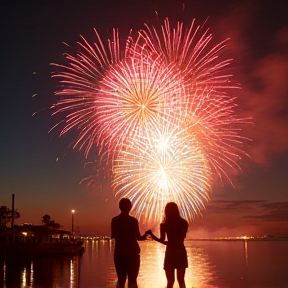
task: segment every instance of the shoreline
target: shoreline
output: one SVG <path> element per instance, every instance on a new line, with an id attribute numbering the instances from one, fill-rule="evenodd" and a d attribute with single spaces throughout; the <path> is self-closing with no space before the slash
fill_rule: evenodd
<path id="1" fill-rule="evenodd" d="M 246 237 L 248 238 L 193 238 L 185 239 L 185 241 L 288 241 L 288 237 L 282 237 L 276 238 L 278 237 L 272 238 L 252 238 Z"/>

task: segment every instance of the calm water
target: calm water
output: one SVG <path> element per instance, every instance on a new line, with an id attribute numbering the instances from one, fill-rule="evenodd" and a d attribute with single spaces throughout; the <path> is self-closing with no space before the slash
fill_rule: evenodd
<path id="1" fill-rule="evenodd" d="M 189 263 L 185 278 L 187 288 L 236 288 L 240 287 L 263 288 L 273 288 L 279 287 L 288 288 L 288 241 L 262 241 L 249 242 L 241 241 L 237 242 L 213 241 L 191 241 L 186 241 Z M 116 288 L 116 275 L 113 263 L 113 241 L 85 242 L 86 250 L 82 257 L 78 256 L 45 257 L 28 260 L 0 262 L 0 287 L 15 288 L 31 287 L 38 288 Z M 164 288 L 166 283 L 163 265 L 165 246 L 153 241 L 140 242 L 141 248 L 141 266 L 138 281 L 139 288 Z M 179 286 L 175 283 L 174 288 Z"/>

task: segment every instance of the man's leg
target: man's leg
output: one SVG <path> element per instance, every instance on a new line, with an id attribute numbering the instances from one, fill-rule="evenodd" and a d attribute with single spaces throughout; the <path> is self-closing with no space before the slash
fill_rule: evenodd
<path id="1" fill-rule="evenodd" d="M 140 265 L 140 255 L 131 255 L 130 257 L 129 255 L 128 266 L 128 279 L 129 287 L 137 287 L 137 278 L 139 273 Z"/>
<path id="2" fill-rule="evenodd" d="M 127 260 L 126 256 L 122 255 L 114 255 L 114 262 L 117 275 L 118 279 L 118 287 L 120 288 L 124 288 L 126 280 L 127 274 Z"/>
<path id="3" fill-rule="evenodd" d="M 138 286 L 137 282 L 132 282 L 128 281 L 128 288 L 138 288 Z"/>

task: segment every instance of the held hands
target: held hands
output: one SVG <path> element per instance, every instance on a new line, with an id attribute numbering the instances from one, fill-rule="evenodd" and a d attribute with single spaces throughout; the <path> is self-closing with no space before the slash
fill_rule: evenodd
<path id="1" fill-rule="evenodd" d="M 162 240 L 158 238 L 152 233 L 151 229 L 150 229 L 145 232 L 146 238 L 148 234 L 149 235 L 150 235 L 152 239 L 165 245 L 168 245 L 168 241 Z"/>
<path id="2" fill-rule="evenodd" d="M 146 240 L 148 235 L 152 236 L 152 231 L 150 229 L 146 231 L 144 235 L 145 237 Z"/>

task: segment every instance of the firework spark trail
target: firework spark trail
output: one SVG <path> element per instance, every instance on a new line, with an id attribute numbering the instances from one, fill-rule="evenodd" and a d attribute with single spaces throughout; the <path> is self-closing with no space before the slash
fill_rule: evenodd
<path id="1" fill-rule="evenodd" d="M 245 151 L 246 138 L 241 135 L 241 129 L 249 120 L 237 116 L 237 106 L 233 97 L 227 92 L 237 88 L 230 80 L 231 75 L 224 72 L 231 59 L 220 60 L 219 54 L 225 46 L 225 40 L 214 47 L 211 43 L 212 36 L 207 30 L 201 35 L 201 27 L 196 27 L 194 22 L 186 29 L 183 23 L 178 23 L 176 28 L 171 28 L 167 18 L 159 32 L 155 27 L 147 25 L 140 32 L 135 40 L 129 35 L 123 52 L 120 48 L 118 32 L 113 29 L 113 38 L 104 44 L 96 30 L 96 42 L 92 47 L 82 36 L 81 49 L 75 56 L 67 55 L 68 65 L 52 64 L 60 70 L 53 75 L 62 84 L 55 96 L 61 98 L 51 107 L 56 113 L 63 113 L 66 118 L 57 125 L 63 125 L 60 136 L 76 128 L 79 136 L 75 141 L 73 148 L 84 149 L 86 158 L 94 145 L 98 147 L 99 154 L 97 157 L 102 168 L 104 160 L 113 174 L 112 184 L 116 195 L 133 199 L 135 214 L 142 220 L 150 223 L 161 220 L 164 206 L 169 201 L 175 201 L 182 209 L 184 215 L 189 220 L 200 214 L 209 199 L 214 178 L 229 178 L 230 170 L 240 170 L 239 159 L 247 155 Z"/>
<path id="2" fill-rule="evenodd" d="M 144 44 L 146 50 L 162 57 L 166 64 L 172 63 L 176 63 L 178 69 L 185 73 L 189 84 L 193 83 L 197 83 L 197 85 L 204 84 L 217 83 L 217 87 L 222 83 L 227 83 L 227 77 L 231 76 L 218 74 L 225 67 L 230 64 L 231 59 L 227 59 L 222 61 L 219 60 L 219 53 L 225 46 L 225 41 L 222 42 L 210 48 L 209 45 L 212 39 L 212 35 L 208 34 L 208 30 L 201 34 L 200 33 L 200 26 L 194 28 L 195 22 L 193 21 L 189 29 L 185 29 L 182 23 L 178 23 L 176 29 L 170 29 L 169 19 L 166 19 L 160 29 L 162 33 L 158 33 L 155 27 L 150 27 L 146 24 L 146 30 L 140 30 L 138 39 L 137 39 L 135 47 L 143 47 Z"/>
<path id="3" fill-rule="evenodd" d="M 93 145 L 99 144 L 100 140 L 97 134 L 97 128 L 98 126 L 96 114 L 97 108 L 95 104 L 95 100 L 99 92 L 99 81 L 101 81 L 111 66 L 120 62 L 119 36 L 117 31 L 113 29 L 113 39 L 107 41 L 106 47 L 103 43 L 97 31 L 95 29 L 96 41 L 93 48 L 82 36 L 82 42 L 78 43 L 80 47 L 79 51 L 75 57 L 66 53 L 67 65 L 51 64 L 59 70 L 51 77 L 59 79 L 61 86 L 55 94 L 61 99 L 50 108 L 56 111 L 52 115 L 62 113 L 66 113 L 65 124 L 60 133 L 60 136 L 75 128 L 78 130 L 78 137 L 74 143 L 73 148 L 85 149 L 85 156 L 87 157 Z"/>
<path id="4" fill-rule="evenodd" d="M 207 89 L 208 90 L 203 89 L 202 94 L 190 94 L 192 100 L 188 110 L 189 114 L 183 123 L 183 126 L 192 131 L 190 132 L 195 134 L 197 139 L 201 144 L 201 146 L 213 170 L 214 177 L 218 177 L 221 179 L 224 175 L 231 183 L 227 170 L 239 171 L 241 169 L 238 163 L 241 157 L 248 156 L 245 151 L 245 145 L 248 139 L 238 134 L 247 122 L 248 124 L 250 119 L 238 118 L 236 115 L 237 106 L 234 102 L 234 99 L 229 97 L 225 94 L 221 95 L 219 93 L 217 97 Z"/>

